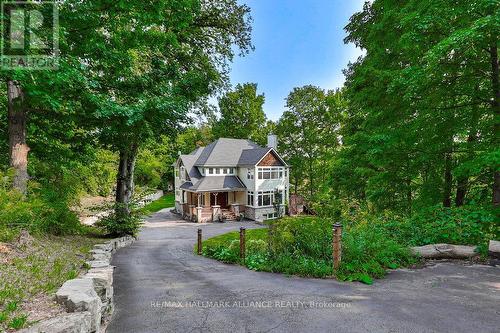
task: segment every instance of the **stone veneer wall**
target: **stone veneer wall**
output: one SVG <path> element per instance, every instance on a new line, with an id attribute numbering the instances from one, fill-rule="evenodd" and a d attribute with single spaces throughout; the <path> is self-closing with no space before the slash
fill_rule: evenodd
<path id="1" fill-rule="evenodd" d="M 130 236 L 114 239 L 102 244 L 95 245 L 92 251 L 92 260 L 87 262 L 89 270 L 86 274 L 78 278 L 66 281 L 56 293 L 56 301 L 64 306 L 67 313 L 48 319 L 40 321 L 32 327 L 19 331 L 25 333 L 66 333 L 70 332 L 81 333 L 101 333 L 103 329 L 111 317 L 114 308 L 113 297 L 113 274 L 114 266 L 110 266 L 111 256 L 118 249 L 130 245 L 135 239 Z"/>
<path id="2" fill-rule="evenodd" d="M 276 212 L 276 211 L 275 207 L 267 207 L 265 208 L 256 208 L 255 211 L 255 216 L 254 220 L 257 221 L 261 222 L 267 219 L 268 218 L 264 218 L 263 214 L 268 214 Z"/>

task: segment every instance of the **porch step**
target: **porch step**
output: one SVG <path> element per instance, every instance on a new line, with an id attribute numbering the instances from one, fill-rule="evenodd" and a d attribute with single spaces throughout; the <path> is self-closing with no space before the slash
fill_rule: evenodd
<path id="1" fill-rule="evenodd" d="M 236 214 L 233 212 L 229 210 L 222 210 L 222 214 L 225 220 L 236 220 Z"/>

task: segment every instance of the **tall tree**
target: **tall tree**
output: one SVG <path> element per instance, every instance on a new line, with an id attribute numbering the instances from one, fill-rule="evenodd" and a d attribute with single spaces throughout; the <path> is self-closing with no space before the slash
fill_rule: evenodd
<path id="1" fill-rule="evenodd" d="M 257 94 L 257 84 L 253 83 L 247 83 L 243 84 L 238 84 L 235 89 L 224 94 L 219 100 L 219 104 L 220 118 L 213 123 L 213 133 L 216 138 L 221 137 L 228 137 L 246 139 L 250 139 L 261 144 L 265 144 L 267 134 L 264 130 L 266 126 L 266 116 L 263 109 L 265 99 L 264 94 Z"/>
<path id="2" fill-rule="evenodd" d="M 326 92 L 316 86 L 305 86 L 300 88 L 296 88 L 288 95 L 286 105 L 287 109 L 283 114 L 277 125 L 280 149 L 291 165 L 291 175 L 294 191 L 298 192 L 299 188 L 306 185 L 308 197 L 313 198 L 325 180 L 324 175 L 327 167 L 324 162 L 331 158 L 333 152 L 338 145 L 337 129 L 342 100 L 340 92 Z"/>
<path id="3" fill-rule="evenodd" d="M 149 138 L 174 132 L 181 123 L 189 121 L 188 114 L 201 99 L 214 92 L 226 82 L 229 61 L 234 57 L 234 45 L 244 54 L 252 48 L 250 41 L 249 8 L 232 0 L 188 0 L 176 1 L 164 0 L 160 1 L 131 1 L 123 2 L 94 1 L 79 5 L 88 7 L 85 24 L 79 24 L 69 31 L 75 41 L 73 45 L 75 52 L 85 56 L 86 68 L 95 83 L 93 105 L 100 129 L 99 134 L 101 143 L 119 153 L 120 158 L 117 177 L 116 196 L 116 215 L 120 221 L 130 216 L 130 201 L 133 195 L 135 162 L 140 145 Z"/>
<path id="4" fill-rule="evenodd" d="M 346 40 L 366 49 L 366 56 L 360 59 L 347 70 L 347 93 L 353 114 L 343 126 L 351 131 L 344 139 L 345 147 L 342 151 L 342 157 L 355 170 L 366 170 L 363 175 L 367 197 L 378 208 L 396 208 L 410 210 L 412 205 L 426 205 L 441 202 L 446 206 L 451 206 L 453 190 L 456 186 L 456 204 L 460 205 L 466 202 L 466 194 L 476 195 L 491 187 L 495 198 L 495 179 L 499 166 L 495 145 L 495 77 L 495 52 L 498 48 L 499 22 L 499 3 L 486 0 L 464 2 L 451 0 L 402 2 L 389 0 L 379 0 L 365 4 L 363 11 L 354 15 L 346 29 L 348 33 Z"/>

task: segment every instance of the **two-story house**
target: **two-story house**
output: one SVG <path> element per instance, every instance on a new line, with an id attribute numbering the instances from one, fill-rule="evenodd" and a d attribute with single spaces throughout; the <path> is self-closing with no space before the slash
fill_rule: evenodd
<path id="1" fill-rule="evenodd" d="M 174 166 L 175 182 L 175 210 L 186 218 L 198 222 L 215 221 L 223 217 L 230 220 L 239 217 L 242 213 L 246 218 L 258 221 L 272 219 L 284 214 L 285 206 L 289 197 L 289 167 L 276 151 L 277 139 L 275 135 L 269 135 L 268 140 L 268 147 L 262 147 L 249 140 L 224 138 L 219 139 L 205 147 L 200 147 L 188 155 L 180 155 Z"/>

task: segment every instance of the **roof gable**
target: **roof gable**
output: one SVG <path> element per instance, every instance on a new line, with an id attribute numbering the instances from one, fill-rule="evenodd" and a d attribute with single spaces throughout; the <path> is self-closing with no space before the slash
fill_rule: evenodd
<path id="1" fill-rule="evenodd" d="M 285 164 L 275 151 L 271 149 L 265 156 L 258 161 L 258 166 L 284 166 Z"/>
<path id="2" fill-rule="evenodd" d="M 206 146 L 194 164 L 196 166 L 237 166 L 243 151 L 250 149 L 264 149 L 250 140 L 237 139 L 221 138 Z"/>

